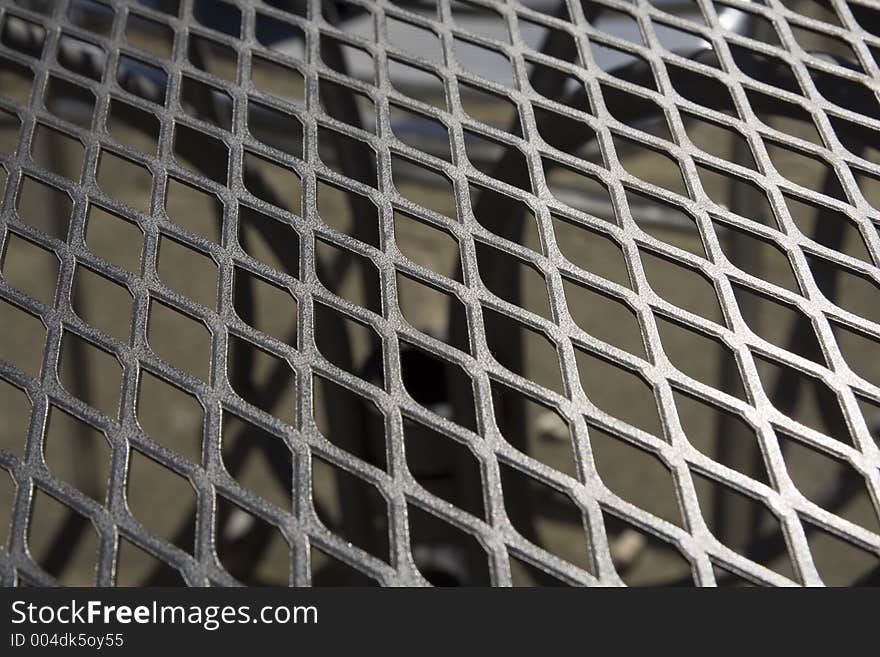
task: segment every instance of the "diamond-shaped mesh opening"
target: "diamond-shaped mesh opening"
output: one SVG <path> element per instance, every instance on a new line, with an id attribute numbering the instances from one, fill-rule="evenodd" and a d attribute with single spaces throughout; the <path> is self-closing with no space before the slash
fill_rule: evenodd
<path id="1" fill-rule="evenodd" d="M 0 2 L 0 554 L 2 584 L 287 584 L 590 585 L 877 584 L 880 571 L 880 294 L 880 124 L 878 11 L 869 2 L 794 0 L 773 3 L 580 0 L 163 1 Z"/>

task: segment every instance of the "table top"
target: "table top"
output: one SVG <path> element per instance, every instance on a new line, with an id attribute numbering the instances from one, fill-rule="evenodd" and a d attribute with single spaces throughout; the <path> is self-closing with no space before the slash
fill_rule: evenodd
<path id="1" fill-rule="evenodd" d="M 0 13 L 0 419 L 10 427 L 0 446 L 0 581 L 4 584 L 379 584 L 388 585 L 851 584 L 880 583 L 880 159 L 880 4 L 869 0 L 344 0 L 3 1 Z"/>

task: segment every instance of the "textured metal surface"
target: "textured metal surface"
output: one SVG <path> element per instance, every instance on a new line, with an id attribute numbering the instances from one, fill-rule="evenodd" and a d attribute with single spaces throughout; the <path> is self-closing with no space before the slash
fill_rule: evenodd
<path id="1" fill-rule="evenodd" d="M 686 558 L 696 584 L 713 586 L 724 571 L 760 584 L 823 584 L 808 536 L 819 530 L 877 557 L 880 535 L 804 495 L 790 475 L 783 440 L 806 446 L 843 467 L 845 486 L 865 489 L 875 512 L 880 502 L 880 454 L 867 408 L 880 408 L 880 383 L 865 366 L 880 345 L 876 307 L 843 302 L 843 280 L 859 280 L 876 304 L 880 282 L 880 209 L 868 189 L 880 181 L 880 4 L 837 0 L 815 6 L 777 1 L 655 5 L 647 0 L 587 2 L 569 0 L 550 13 L 505 0 L 473 2 L 493 12 L 496 37 L 467 32 L 456 19 L 462 5 L 444 0 L 422 3 L 352 0 L 337 10 L 321 1 L 242 3 L 231 34 L 212 29 L 223 9 L 185 0 L 169 3 L 114 2 L 106 31 L 91 31 L 69 20 L 77 2 L 46 3 L 42 14 L 10 1 L 0 4 L 0 57 L 32 75 L 25 98 L 0 97 L 0 107 L 21 120 L 16 151 L 0 155 L 6 178 L 0 222 L 0 252 L 17 236 L 56 255 L 60 263 L 55 297 L 44 303 L 1 279 L 0 295 L 10 310 L 39 317 L 47 332 L 38 376 L 0 360 L 0 378 L 26 392 L 33 408 L 22 454 L 0 451 L 0 464 L 16 483 L 9 543 L 0 553 L 0 578 L 5 584 L 53 582 L 27 551 L 34 490 L 42 490 L 93 524 L 99 538 L 96 583 L 113 585 L 122 538 L 179 572 L 189 585 L 234 584 L 215 537 L 224 498 L 277 529 L 290 547 L 290 583 L 311 583 L 310 545 L 385 585 L 424 584 L 410 534 L 413 514 L 426 513 L 472 538 L 491 584 L 512 584 L 511 559 L 570 584 L 620 584 L 606 524 L 610 516 L 660 540 Z M 129 467 L 135 451 L 189 480 L 197 498 L 191 549 L 183 549 L 147 530 L 125 504 Z M 104 432 L 113 453 L 106 498 L 99 502 L 53 475 L 41 448 L 50 405 Z M 662 518 L 614 493 L 604 482 L 591 446 L 598 431 L 660 460 L 674 492 L 678 518 Z M 195 397 L 205 412 L 200 464 L 147 436 L 137 420 L 138 385 L 146 372 Z M 292 506 L 284 510 L 251 493 L 230 473 L 220 445 L 224 413 L 278 438 L 268 453 L 287 463 Z M 378 491 L 381 538 L 361 542 L 328 529 L 313 506 L 313 462 L 317 457 Z M 477 467 L 479 501 L 450 503 L 428 492 L 411 473 L 405 419 L 463 446 Z M 752 427 L 766 471 L 764 478 L 699 451 L 679 420 L 682 393 Z M 507 482 L 520 476 L 563 494 L 582 517 L 587 556 L 581 568 L 538 545 L 523 514 L 531 487 Z M 500 412 L 499 385 L 556 410 L 569 430 L 576 471 L 563 473 L 517 449 L 522 411 Z M 118 414 L 91 407 L 63 385 L 57 367 L 71 333 L 115 357 L 120 365 Z M 159 358 L 148 340 L 149 307 L 161 301 L 210 331 L 210 377 L 196 378 Z M 776 546 L 732 548 L 709 524 L 711 512 L 697 490 L 704 479 L 752 499 L 777 525 Z M 133 299 L 130 340 L 117 339 L 84 322 L 72 309 L 75 267 L 84 266 L 127 288 Z M 574 284 L 618 301 L 634 312 L 645 350 L 636 355 L 589 334 L 573 318 L 565 286 Z M 219 284 L 216 308 L 199 304 L 167 287 L 156 272 L 160 236 L 170 237 L 216 262 Z M 680 370 L 664 346 L 661 321 L 714 340 L 731 363 L 727 378 L 741 381 L 741 394 L 702 382 Z M 395 210 L 453 236 L 461 255 L 458 276 L 445 277 L 410 260 L 395 243 Z M 93 205 L 137 224 L 145 239 L 139 271 L 129 272 L 90 251 L 84 233 Z M 166 184 L 171 177 L 215 194 L 222 204 L 222 238 L 214 242 L 177 226 L 164 215 Z M 250 299 L 241 272 L 248 272 L 289 292 L 296 302 L 295 327 L 285 341 L 257 331 L 233 296 Z M 464 311 L 452 314 L 444 340 L 414 329 L 397 303 L 399 272 L 455 297 Z M 16 213 L 18 188 L 26 175 L 67 193 L 73 202 L 67 233 L 52 237 Z M 396 188 L 392 165 L 399 157 L 446 177 L 455 190 L 456 218 L 416 205 Z M 378 241 L 365 229 L 339 233 L 318 215 L 318 179 L 358 193 L 376 209 Z M 672 205 L 691 218 L 703 252 L 687 252 L 655 237 L 631 212 L 632 193 Z M 678 305 L 654 285 L 644 262 L 653 255 L 674 264 L 716 296 L 721 315 L 710 319 Z M 31 157 L 30 142 L 38 123 L 78 139 L 85 148 L 81 177 L 74 181 L 51 172 Z M 109 153 L 149 170 L 152 199 L 140 212 L 106 193 L 98 183 L 98 169 Z M 568 167 L 606 188 L 614 209 L 611 218 L 580 212 L 555 196 L 545 179 L 558 167 Z M 117 142 L 106 128 L 112 99 L 129 102 L 158 120 L 158 153 L 149 155 Z M 605 238 L 625 266 L 625 278 L 616 280 L 574 263 L 557 229 L 563 224 Z M 442 414 L 415 400 L 404 370 L 411 353 L 428 354 L 446 366 L 451 410 Z M 449 162 L 417 149 L 394 136 L 390 103 L 440 122 L 449 134 Z M 632 402 L 656 409 L 655 426 L 607 412 L 591 378 L 601 365 L 635 383 Z M 301 123 L 303 150 L 284 152 L 254 137 L 247 106 L 258 101 Z M 471 117 L 460 103 L 461 82 L 504 96 L 515 105 L 518 127 L 503 131 Z M 316 375 L 373 404 L 372 419 L 329 401 L 337 442 L 320 432 L 312 403 Z M 790 336 L 774 343 L 754 332 L 742 290 L 787 307 L 799 316 Z M 356 256 L 368 289 L 358 304 L 330 291 L 340 273 L 320 263 L 316 239 Z M 305 80 L 301 101 L 266 94 L 252 83 L 251 65 L 257 58 L 282 63 Z M 692 143 L 685 121 L 692 115 L 738 133 L 748 156 L 721 158 Z M 526 330 L 545 336 L 558 366 L 559 386 L 547 387 L 524 376 L 521 337 Z M 94 94 L 94 114 L 79 126 L 46 106 L 51 80 L 66 80 Z M 408 95 L 391 83 L 390 59 L 434 74 L 446 94 L 439 106 Z M 166 25 L 174 43 L 169 58 L 136 49 L 125 37 L 130 13 Z M 371 374 L 352 370 L 344 320 L 368 326 L 382 346 Z M 302 187 L 301 209 L 285 207 L 244 164 L 256 154 L 284 169 L 281 186 Z M 213 85 L 231 97 L 234 109 L 227 126 L 210 98 L 193 117 L 181 102 L 185 77 Z M 243 207 L 258 211 L 281 268 L 255 259 L 239 238 Z M 238 53 L 234 82 L 202 69 L 190 41 L 195 35 Z M 235 339 L 276 357 L 268 383 L 249 383 L 230 354 Z M 465 41 L 510 64 L 510 79 L 484 79 L 457 64 Z M 546 281 L 547 314 L 524 308 L 512 262 L 527 264 Z M 94 80 L 63 61 L 64 34 L 95 45 L 104 61 Z M 301 53 L 267 49 L 259 27 L 269 17 L 303 34 Z M 788 264 L 791 286 L 749 272 L 750 256 L 769 245 Z M 334 39 L 369 54 L 376 71 L 372 83 L 347 76 Z M 385 37 L 393 20 L 425 29 L 423 52 L 402 50 Z M 684 30 L 712 45 L 675 53 L 664 47 L 657 25 Z M 357 437 L 371 421 L 385 426 L 379 467 L 364 456 Z M 817 137 L 813 142 L 768 125 L 767 115 L 807 117 Z M 621 38 L 592 24 L 613 9 L 638 26 L 639 37 Z M 793 414 L 798 389 L 814 388 L 819 420 L 808 425 Z M 804 29 L 834 41 L 850 54 L 824 54 L 798 40 Z M 275 407 L 281 380 L 296 384 L 292 425 Z M 633 150 L 664 154 L 663 164 L 628 170 L 623 153 Z M 375 103 L 377 124 L 357 126 L 354 91 Z M 792 198 L 817 210 L 817 229 L 805 233 L 792 208 Z M 732 199 L 706 193 L 707 170 L 730 178 Z M 476 135 L 501 145 L 501 160 L 478 162 Z M 45 28 L 31 46 L 12 35 L 17 19 Z M 345 17 L 367 11 L 374 35 L 346 32 Z M 629 52 L 632 65 L 600 66 L 601 47 Z M 525 205 L 534 214 L 541 250 L 524 245 Z M 861 258 L 841 249 L 844 224 L 864 241 Z M 329 110 L 318 88 L 332 80 L 348 88 Z M 791 569 L 779 573 L 754 556 L 769 552 L 788 557 Z M 820 166 L 826 184 L 804 187 L 796 178 L 810 166 Z M 841 333 L 860 335 L 866 345 L 855 359 L 842 346 Z M 543 45 L 524 40 L 521 27 L 530 22 L 546 27 Z M 737 189 L 757 190 L 771 211 L 761 216 Z M 652 116 L 635 100 L 609 103 L 612 88 L 652 102 Z M 642 128 L 662 110 L 666 138 Z M 785 171 L 773 154 L 782 148 L 800 155 Z M 681 181 L 665 187 L 655 184 L 678 166 Z M 734 233 L 741 242 L 735 257 L 724 246 Z M 473 185 L 496 191 L 496 197 L 469 194 Z M 752 22 L 721 20 L 738 9 Z"/>

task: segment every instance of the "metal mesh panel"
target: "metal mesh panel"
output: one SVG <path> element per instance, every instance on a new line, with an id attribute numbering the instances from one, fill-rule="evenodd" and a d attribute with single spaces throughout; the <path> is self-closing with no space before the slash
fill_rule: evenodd
<path id="1" fill-rule="evenodd" d="M 3 352 L 0 385 L 19 411 L 8 411 L 0 467 L 11 523 L 0 565 L 2 583 L 50 584 L 79 561 L 87 583 L 259 583 L 255 556 L 278 555 L 284 582 L 317 584 L 320 562 L 327 582 L 611 584 L 629 583 L 627 551 L 651 543 L 653 559 L 682 562 L 662 583 L 836 584 L 837 563 L 865 563 L 855 580 L 876 583 L 880 540 L 879 359 L 880 165 L 880 6 L 867 0 L 675 2 L 569 0 L 565 2 L 349 0 L 342 2 L 67 2 L 0 3 L 0 118 L 15 137 L 0 145 Z M 443 324 L 428 331 L 419 316 L 442 307 Z M 190 405 L 191 415 L 170 411 L 172 397 Z M 277 483 L 273 494 L 254 491 L 267 477 Z M 264 469 L 249 478 L 247 464 L 258 456 Z"/>

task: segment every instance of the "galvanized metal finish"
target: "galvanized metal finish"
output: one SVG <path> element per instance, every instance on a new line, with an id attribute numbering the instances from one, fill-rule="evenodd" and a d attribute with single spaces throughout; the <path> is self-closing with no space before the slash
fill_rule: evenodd
<path id="1" fill-rule="evenodd" d="M 55 304 L 41 302 L 0 279 L 1 299 L 40 319 L 48 330 L 39 378 L 0 360 L 1 378 L 26 391 L 34 407 L 23 458 L 0 450 L 0 463 L 17 485 L 9 545 L 0 551 L 0 582 L 45 585 L 55 581 L 28 553 L 27 536 L 33 492 L 39 488 L 94 524 L 100 537 L 96 584 L 113 585 L 121 537 L 180 572 L 189 585 L 237 583 L 218 558 L 219 496 L 279 529 L 291 547 L 291 585 L 309 585 L 311 545 L 385 585 L 426 585 L 413 554 L 409 518 L 425 512 L 475 538 L 493 585 L 511 585 L 511 556 L 560 582 L 588 585 L 620 585 L 604 521 L 609 514 L 670 544 L 690 562 L 696 583 L 713 586 L 723 570 L 764 585 L 823 584 L 806 536 L 813 526 L 879 556 L 880 535 L 805 497 L 788 475 L 781 434 L 842 462 L 880 509 L 880 450 L 862 408 L 880 404 L 880 388 L 842 351 L 836 335 L 844 329 L 880 345 L 880 325 L 838 299 L 841 277 L 854 277 L 879 294 L 880 214 L 862 191 L 880 176 L 875 156 L 880 143 L 880 4 L 866 0 L 821 4 L 833 23 L 806 16 L 787 1 L 695 0 L 700 22 L 674 15 L 646 0 L 565 1 L 551 14 L 512 0 L 477 0 L 510 35 L 504 41 L 462 29 L 448 0 L 419 4 L 379 0 L 240 3 L 240 35 L 219 32 L 198 11 L 200 3 L 113 2 L 112 28 L 101 35 L 68 22 L 71 1 L 47 4 L 42 14 L 10 1 L 0 2 L 0 27 L 23 19 L 46 30 L 30 52 L 12 37 L 1 39 L 0 57 L 33 73 L 31 96 L 21 103 L 0 93 L 0 105 L 22 121 L 17 152 L 0 157 L 7 179 L 0 218 L 0 253 L 14 234 L 53 252 L 61 262 Z M 133 449 L 189 480 L 197 495 L 192 554 L 147 531 L 126 507 L 126 483 Z M 696 477 L 708 478 L 761 504 L 778 520 L 793 573 L 791 580 L 711 532 L 695 488 Z M 327 529 L 313 506 L 312 463 L 316 456 L 377 489 L 387 510 L 387 556 Z M 659 459 L 670 472 L 682 521 L 670 523 L 621 498 L 604 485 L 593 457 L 590 433 L 599 429 Z M 52 474 L 41 447 L 50 403 L 105 433 L 112 447 L 111 479 L 103 505 Z M 404 419 L 418 423 L 467 448 L 479 465 L 482 517 L 429 493 L 408 470 Z M 292 453 L 292 509 L 281 510 L 239 485 L 220 453 L 224 411 L 279 438 L 280 464 Z M 566 495 L 583 515 L 590 569 L 580 568 L 537 545 L 514 517 L 525 512 L 504 472 L 516 472 Z M 673 391 L 694 397 L 744 421 L 756 432 L 768 475 L 764 482 L 714 460 L 691 444 L 680 423 Z M 196 464 L 148 437 L 137 422 L 137 386 L 145 371 L 196 397 L 205 411 L 202 462 Z M 497 383 L 555 409 L 570 427 L 578 476 L 560 472 L 517 449 L 517 408 L 499 425 Z M 87 405 L 60 383 L 57 366 L 66 334 L 73 334 L 117 358 L 123 370 L 117 418 Z M 203 382 L 158 358 L 147 340 L 149 306 L 158 301 L 204 324 L 211 335 L 211 379 Z M 653 433 L 607 413 L 584 390 L 577 354 L 598 358 L 648 384 L 661 428 Z M 135 299 L 130 341 L 120 341 L 85 323 L 72 309 L 72 282 L 77 262 L 126 287 Z M 563 281 L 583 286 L 626 304 L 637 316 L 646 354 L 636 356 L 582 331 L 569 312 Z M 742 396 L 699 382 L 678 369 L 663 347 L 658 317 L 718 342 L 731 355 L 731 377 L 742 381 Z M 331 420 L 351 443 L 330 442 L 317 428 L 312 389 L 316 374 L 376 405 L 384 428 L 384 470 L 357 456 L 367 421 L 346 407 L 343 396 Z M 212 258 L 221 284 L 215 310 L 168 289 L 155 270 L 160 233 Z M 238 271 L 247 271 L 292 293 L 299 310 L 289 341 L 277 340 L 253 328 L 233 305 L 233 294 L 249 295 Z M 90 204 L 135 222 L 146 238 L 140 273 L 130 273 L 93 254 L 83 238 Z M 458 280 L 444 277 L 408 259 L 395 242 L 395 209 L 455 237 L 462 257 Z M 168 176 L 214 193 L 222 202 L 222 244 L 191 233 L 166 219 L 164 201 Z M 462 307 L 442 340 L 417 330 L 404 319 L 398 301 L 398 271 L 454 296 Z M 643 264 L 647 253 L 676 264 L 709 283 L 722 310 L 720 323 L 688 311 L 656 292 Z M 378 209 L 379 242 L 333 230 L 317 213 L 317 179 L 357 192 Z M 49 236 L 17 216 L 18 185 L 27 174 L 69 194 L 74 206 L 66 239 Z M 692 216 L 705 256 L 678 249 L 648 233 L 632 215 L 627 189 L 667 203 Z M 570 262 L 554 228 L 559 218 L 604 237 L 619 250 L 630 280 L 615 282 Z M 391 161 L 402 156 L 454 184 L 458 216 L 450 218 L 419 206 L 398 192 Z M 101 191 L 95 172 L 105 152 L 145 166 L 154 178 L 149 211 L 139 212 Z M 450 385 L 450 413 L 440 414 L 413 399 L 401 364 L 412 350 L 436 358 L 465 384 Z M 74 137 L 85 146 L 84 173 L 76 183 L 46 170 L 31 158 L 29 145 L 37 121 Z M 575 210 L 552 194 L 545 176 L 562 165 L 604 184 L 613 202 L 613 221 Z M 153 157 L 114 141 L 105 127 L 113 97 L 143 109 L 160 121 L 159 152 Z M 403 143 L 392 131 L 389 102 L 441 122 L 450 135 L 450 162 Z M 736 291 L 743 288 L 800 312 L 797 329 L 786 344 L 771 343 L 754 332 Z M 326 282 L 342 275 L 317 259 L 316 239 L 369 261 L 364 279 L 376 281 L 361 306 L 332 293 Z M 302 157 L 270 147 L 249 132 L 247 107 L 256 100 L 302 123 Z M 684 115 L 695 115 L 740 134 L 756 166 L 714 156 L 690 142 Z M 469 116 L 460 104 L 459 81 L 505 96 L 516 105 L 519 127 L 501 131 Z M 668 167 L 679 166 L 684 187 L 671 191 L 626 170 L 617 152 L 625 141 L 665 155 Z M 558 360 L 562 386 L 554 391 L 523 376 L 521 334 L 526 329 L 547 337 Z M 58 117 L 44 104 L 50 77 L 90 90 L 95 99 L 93 120 L 82 127 Z M 251 61 L 258 56 L 296 70 L 305 80 L 303 103 L 267 95 L 252 84 Z M 244 163 L 247 154 L 268 159 L 302 181 L 302 210 L 286 209 Z M 737 196 L 722 203 L 706 194 L 702 172 L 710 169 L 757 189 L 768 199 L 773 218 L 762 223 Z M 401 93 L 388 77 L 391 59 L 436 75 L 446 92 L 445 109 Z M 289 269 L 283 272 L 251 257 L 238 237 L 242 207 L 272 218 L 263 233 Z M 173 55 L 167 60 L 133 47 L 125 38 L 126 18 L 134 12 L 173 31 Z M 781 175 L 767 149 L 770 142 L 826 167 L 825 189 L 803 187 Z M 229 350 L 234 337 L 276 357 L 281 364 L 264 383 L 242 384 Z M 371 376 L 350 370 L 344 319 L 369 327 L 382 344 Z M 237 80 L 230 82 L 200 68 L 188 44 L 193 34 L 237 52 Z M 211 98 L 204 98 L 198 118 L 183 111 L 182 74 L 224 90 L 235 106 L 226 130 Z M 796 283 L 791 290 L 745 271 L 749 251 L 769 244 L 788 261 Z M 665 115 L 669 140 L 641 130 L 639 104 L 609 112 L 604 93 L 608 86 L 651 101 Z M 512 82 L 484 79 L 459 65 L 455 47 L 464 41 L 510 63 Z M 523 308 L 511 261 L 528 264 L 547 281 L 550 314 L 545 317 Z M 94 79 L 60 63 L 63 33 L 102 48 L 107 58 Z M 439 61 L 396 47 L 385 36 L 392 19 L 420 27 L 443 52 Z M 256 27 L 267 16 L 303 32 L 305 46 L 297 57 L 267 48 Z M 820 431 L 791 417 L 798 386 L 816 386 L 827 431 Z M 769 126 L 760 117 L 793 112 L 810 117 L 819 137 L 812 143 Z M 814 235 L 801 232 L 787 197 L 837 214 Z M 346 75 L 339 43 L 368 52 L 375 68 L 373 84 Z M 849 47 L 849 59 L 804 49 L 795 36 L 796 29 L 810 29 Z M 602 10 L 620 12 L 639 25 L 638 44 L 595 27 Z M 672 53 L 658 38 L 658 23 L 699 36 L 712 46 Z M 279 379 L 296 379 L 295 427 L 272 412 Z M 838 216 L 845 217 L 862 237 L 867 258 L 842 253 Z M 502 158 L 492 166 L 475 166 L 473 133 L 501 145 Z M 596 63 L 600 45 L 628 53 L 635 63 L 613 69 Z M 542 251 L 523 245 L 523 203 L 536 217 Z M 375 102 L 377 125 L 359 127 L 354 91 Z M 346 19 L 362 11 L 368 14 L 376 38 L 346 33 Z M 345 86 L 330 113 L 319 95 L 319 78 Z M 527 21 L 547 27 L 544 45 L 527 44 L 520 30 Z M 740 260 L 722 248 L 723 232 L 744 235 Z M 776 365 L 779 380 L 759 376 L 762 361 Z M 596 140 L 601 154 L 586 162 L 582 147 Z M 480 245 L 491 245 L 490 268 L 476 257 Z M 754 28 L 722 18 L 745 11 Z M 497 192 L 473 199 L 470 184 Z M 323 162 L 328 140 L 337 160 Z M 777 37 L 758 39 L 768 27 Z"/>

